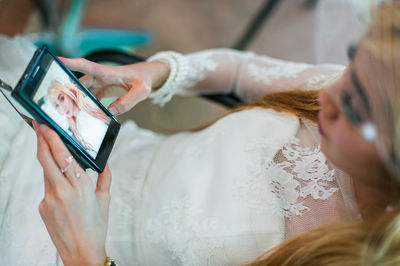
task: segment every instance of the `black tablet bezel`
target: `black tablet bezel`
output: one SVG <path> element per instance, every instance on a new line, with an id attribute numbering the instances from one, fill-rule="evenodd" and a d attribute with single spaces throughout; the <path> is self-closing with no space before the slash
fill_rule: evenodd
<path id="1" fill-rule="evenodd" d="M 81 166 L 91 168 L 99 173 L 103 171 L 114 144 L 120 128 L 120 124 L 112 115 L 74 75 L 67 69 L 65 65 L 44 46 L 38 48 L 17 85 L 13 91 L 12 96 L 29 112 L 41 123 L 45 123 L 56 131 L 68 148 L 79 162 Z M 110 119 L 110 123 L 99 150 L 95 159 L 91 156 L 52 119 L 32 100 L 32 96 L 34 95 L 52 62 L 56 62 L 76 84 Z"/>

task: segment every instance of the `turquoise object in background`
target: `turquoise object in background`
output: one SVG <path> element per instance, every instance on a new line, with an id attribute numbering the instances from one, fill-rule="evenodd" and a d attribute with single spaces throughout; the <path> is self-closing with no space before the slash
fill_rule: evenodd
<path id="1" fill-rule="evenodd" d="M 55 31 L 36 34 L 30 36 L 37 46 L 44 44 L 48 46 L 55 54 L 62 55 L 68 57 L 83 57 L 88 54 L 101 50 L 116 50 L 128 52 L 134 51 L 136 47 L 146 45 L 151 42 L 152 38 L 150 33 L 142 31 L 136 31 L 112 29 L 81 29 L 80 26 L 81 19 L 88 2 L 84 0 L 71 0 L 70 7 L 67 13 L 61 19 L 58 26 L 50 25 Z M 54 5 L 54 1 L 42 1 L 41 5 Z M 53 7 L 48 10 L 56 9 Z"/>

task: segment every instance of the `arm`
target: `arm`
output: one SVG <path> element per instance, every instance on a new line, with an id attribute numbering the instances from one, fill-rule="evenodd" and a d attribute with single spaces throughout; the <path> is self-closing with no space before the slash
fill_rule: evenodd
<path id="1" fill-rule="evenodd" d="M 68 118 L 68 122 L 71 130 L 73 133 L 75 138 L 83 145 L 84 149 L 85 149 L 90 152 L 96 152 L 90 143 L 85 140 L 80 133 L 77 128 L 76 121 L 74 118 Z"/>
<path id="2" fill-rule="evenodd" d="M 71 130 L 76 138 L 79 140 L 81 139 L 80 136 L 80 135 L 77 129 L 75 119 L 73 118 L 69 118 L 67 119 Z"/>
<path id="3" fill-rule="evenodd" d="M 188 60 L 189 70 L 185 84 L 186 88 L 178 93 L 184 95 L 191 94 L 228 93 L 232 92 L 244 101 L 252 101 L 262 97 L 269 93 L 297 89 L 319 89 L 340 75 L 344 71 L 344 66 L 334 65 L 314 65 L 302 63 L 297 63 L 275 59 L 267 56 L 258 55 L 251 52 L 243 52 L 230 49 L 215 49 L 185 55 Z"/>
<path id="4" fill-rule="evenodd" d="M 182 79 L 173 90 L 173 92 L 167 91 L 168 97 L 157 102 L 164 104 L 173 94 L 190 95 L 204 94 L 227 93 L 233 92 L 244 101 L 252 101 L 272 92 L 297 89 L 319 89 L 342 73 L 345 67 L 334 65 L 313 65 L 301 63 L 295 63 L 274 59 L 249 52 L 242 52 L 230 49 L 213 49 L 185 55 L 180 61 L 184 67 L 178 67 L 177 72 L 186 71 L 181 75 Z M 119 114 L 126 112 L 139 102 L 147 98 L 151 93 L 162 89 L 170 74 L 170 69 L 168 64 L 159 59 L 151 62 L 145 62 L 123 66 L 109 66 L 101 65 L 82 59 L 71 59 L 61 58 L 68 68 L 75 71 L 79 71 L 88 74 L 81 79 L 84 84 L 93 91 L 97 98 L 101 98 L 106 94 L 108 89 L 117 86 L 128 92 L 119 98 L 109 106 L 110 113 Z"/>

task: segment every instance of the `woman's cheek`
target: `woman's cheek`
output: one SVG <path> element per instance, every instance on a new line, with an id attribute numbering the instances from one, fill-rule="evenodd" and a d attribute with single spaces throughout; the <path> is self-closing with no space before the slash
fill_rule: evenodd
<path id="1" fill-rule="evenodd" d="M 336 122 L 334 126 L 329 133 L 329 140 L 322 140 L 321 149 L 329 160 L 333 163 L 338 167 L 345 171 L 350 170 L 353 166 L 358 164 L 357 158 L 360 154 L 357 146 L 357 138 L 353 129 L 348 127 L 349 126 L 345 123 L 341 119 Z"/>
<path id="2" fill-rule="evenodd" d="M 74 104 L 72 100 L 68 98 L 68 100 L 66 102 L 66 113 L 68 110 L 71 114 L 72 113 Z"/>
<path id="3" fill-rule="evenodd" d="M 64 116 L 65 114 L 65 112 L 61 109 L 63 108 L 58 108 L 56 109 L 59 115 Z"/>
<path id="4" fill-rule="evenodd" d="M 336 154 L 340 155 L 339 158 L 342 162 L 340 163 L 350 168 L 358 167 L 367 168 L 377 164 L 379 161 L 375 147 L 372 143 L 365 141 L 360 133 L 360 128 L 347 125 L 343 125 L 342 127 L 338 127 L 336 132 L 334 141 L 334 145 L 337 149 Z"/>
<path id="5" fill-rule="evenodd" d="M 356 151 L 355 153 L 354 144 L 349 136 L 342 131 L 339 131 L 334 137 L 334 143 L 335 147 L 337 147 L 339 155 L 340 154 L 342 154 L 343 159 L 350 158 L 348 159 L 352 159 L 354 157 L 352 156 L 358 153 Z"/>

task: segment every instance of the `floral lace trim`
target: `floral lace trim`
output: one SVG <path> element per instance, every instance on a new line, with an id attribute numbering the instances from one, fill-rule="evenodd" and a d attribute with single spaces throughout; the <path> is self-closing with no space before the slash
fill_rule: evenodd
<path id="1" fill-rule="evenodd" d="M 268 64 L 268 66 L 261 66 L 255 63 L 250 63 L 247 67 L 247 72 L 250 77 L 254 78 L 254 82 L 263 82 L 265 85 L 269 85 L 273 80 L 277 80 L 283 78 L 297 78 L 299 73 L 310 67 L 310 65 L 303 63 L 298 63 L 286 62 L 281 60 L 270 58 L 266 56 L 257 56 L 253 54 L 252 56 L 263 62 Z"/>
<path id="2" fill-rule="evenodd" d="M 297 78 L 299 73 L 304 70 L 306 66 L 294 64 L 281 65 L 277 65 L 268 67 L 262 67 L 252 63 L 247 66 L 247 72 L 250 77 L 254 78 L 254 82 L 262 82 L 266 85 L 269 85 L 273 80 L 277 80 L 281 78 Z"/>
<path id="3" fill-rule="evenodd" d="M 222 250 L 223 246 L 222 242 L 216 240 L 216 236 L 224 233 L 225 229 L 214 219 L 209 217 L 205 219 L 205 212 L 200 208 L 195 208 L 187 196 L 180 200 L 175 200 L 164 206 L 160 214 L 157 216 L 148 220 L 146 226 L 146 232 L 149 240 L 155 244 L 161 244 L 165 250 L 171 253 L 172 259 L 180 261 L 182 265 L 207 265 L 210 260 L 215 261 L 218 254 L 223 254 Z"/>
<path id="4" fill-rule="evenodd" d="M 304 205 L 304 199 L 309 196 L 316 200 L 325 200 L 338 190 L 334 177 L 335 175 L 335 170 L 329 168 L 326 159 L 320 150 L 319 146 L 313 150 L 307 147 L 301 147 L 299 139 L 294 136 L 288 143 L 284 145 L 278 154 L 282 156 L 283 162 L 271 161 L 265 169 L 265 162 L 262 155 L 262 150 L 258 150 L 260 155 L 258 161 L 254 161 L 249 167 L 251 177 L 244 182 L 240 180 L 236 188 L 236 195 L 246 200 L 249 207 L 258 211 L 271 213 L 280 217 L 285 217 L 289 218 L 295 215 L 302 215 L 302 213 L 309 210 L 308 206 Z M 271 202 L 271 191 L 274 195 L 276 200 Z"/>
<path id="5" fill-rule="evenodd" d="M 198 54 L 194 54 L 190 56 L 190 64 L 188 64 L 188 70 L 186 78 L 182 83 L 182 88 L 190 88 L 195 86 L 199 82 L 205 80 L 207 76 L 205 72 L 214 72 L 217 68 L 217 63 L 209 57 L 214 56 L 214 52 L 210 51 L 206 51 L 208 52 L 203 52 Z"/>
<path id="6" fill-rule="evenodd" d="M 306 89 L 311 89 L 309 90 L 315 89 L 317 90 L 323 88 L 328 85 L 329 85 L 337 79 L 343 74 L 341 73 L 334 73 L 332 74 L 323 74 L 311 77 L 312 78 L 307 79 L 306 84 Z"/>

